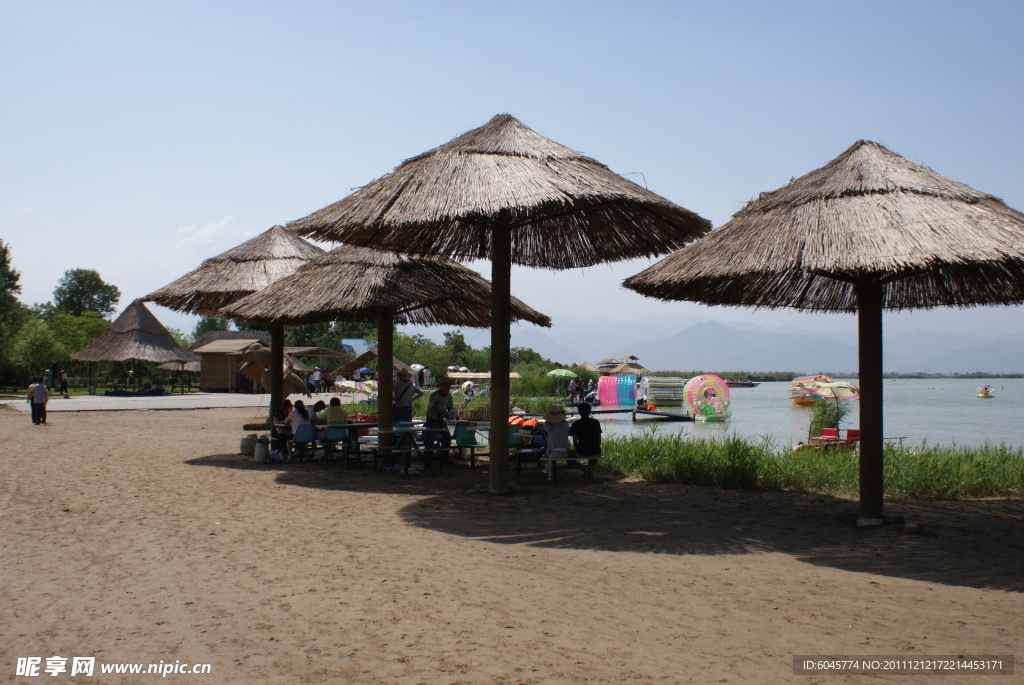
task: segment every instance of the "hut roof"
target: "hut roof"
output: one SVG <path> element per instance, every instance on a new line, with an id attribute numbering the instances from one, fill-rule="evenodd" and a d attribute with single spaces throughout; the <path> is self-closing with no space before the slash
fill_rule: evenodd
<path id="1" fill-rule="evenodd" d="M 508 216 L 512 261 L 522 265 L 562 269 L 668 253 L 710 230 L 710 222 L 611 171 L 605 165 L 540 135 L 509 115 L 503 114 L 439 147 L 402 162 L 392 173 L 371 182 L 345 198 L 287 226 L 290 230 L 320 239 L 399 249 L 412 253 L 491 259 L 490 226 L 499 215 Z"/>
<path id="2" fill-rule="evenodd" d="M 197 354 L 239 354 L 250 345 L 261 341 L 255 338 L 234 338 L 230 339 L 215 340 L 193 350 Z"/>
<path id="3" fill-rule="evenodd" d="M 623 363 L 613 368 L 606 370 L 607 373 L 612 374 L 626 374 L 631 373 L 638 374 L 651 373 L 651 371 L 641 365 L 634 363 Z"/>
<path id="4" fill-rule="evenodd" d="M 270 336 L 268 332 L 260 331 L 234 331 L 208 331 L 200 336 L 188 349 L 193 351 L 211 342 L 219 340 L 245 340 L 250 342 L 257 340 L 266 346 L 269 346 Z"/>
<path id="5" fill-rule="evenodd" d="M 418 324 L 446 324 L 485 327 L 490 323 L 490 283 L 474 271 L 444 257 L 419 257 L 347 245 L 343 245 L 305 264 L 288 277 L 221 310 L 220 315 L 233 319 L 291 325 L 337 320 L 373 321 L 382 316 L 392 316 L 395 323 Z M 550 327 L 550 318 L 512 297 L 512 317 Z"/>
<path id="6" fill-rule="evenodd" d="M 348 362 L 337 370 L 339 374 L 347 378 L 352 376 L 356 370 L 366 366 L 378 358 L 378 346 L 373 346 L 360 356 Z M 406 364 L 397 358 L 393 358 L 393 367 L 395 371 L 400 371 L 404 369 L 414 373 L 412 369 Z"/>
<path id="7" fill-rule="evenodd" d="M 90 346 L 69 356 L 72 360 L 89 362 L 138 360 L 155 362 L 184 361 L 188 362 L 199 361 L 199 357 L 181 347 L 170 333 L 145 306 L 142 300 L 135 300 Z"/>
<path id="8" fill-rule="evenodd" d="M 294 356 L 317 357 L 337 357 L 348 356 L 345 353 L 329 348 L 314 346 L 293 346 L 285 348 L 285 353 Z"/>
<path id="9" fill-rule="evenodd" d="M 579 364 L 577 368 L 593 373 L 599 373 L 598 367 L 593 364 L 589 362 L 584 362 Z"/>
<path id="10" fill-rule="evenodd" d="M 730 221 L 697 242 L 678 251 L 624 282 L 625 286 L 648 296 L 669 300 L 688 300 L 716 304 L 849 312 L 857 310 L 856 283 L 867 280 L 882 284 L 884 309 L 898 309 L 1024 303 L 1024 216 L 993 197 L 944 177 L 922 165 L 911 162 L 876 143 L 862 140 L 822 167 L 748 203 Z"/>
<path id="11" fill-rule="evenodd" d="M 159 365 L 158 368 L 170 371 L 182 371 L 194 373 L 197 373 L 201 371 L 201 362 L 184 362 L 183 364 L 180 362 L 167 362 Z"/>
<path id="12" fill-rule="evenodd" d="M 279 226 L 274 227 L 221 254 L 206 260 L 196 269 L 167 285 L 147 295 L 144 299 L 180 311 L 212 316 L 222 307 L 246 295 L 263 289 L 275 281 L 291 273 L 302 264 L 322 254 L 323 250 Z"/>

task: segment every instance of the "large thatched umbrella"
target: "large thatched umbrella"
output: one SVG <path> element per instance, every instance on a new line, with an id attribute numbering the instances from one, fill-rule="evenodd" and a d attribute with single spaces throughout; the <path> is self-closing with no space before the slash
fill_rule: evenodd
<path id="1" fill-rule="evenodd" d="M 880 523 L 883 512 L 882 310 L 1024 303 L 1024 216 L 996 198 L 946 178 L 869 141 L 858 141 L 833 161 L 775 191 L 761 194 L 719 229 L 625 281 L 625 286 L 650 297 L 718 304 L 833 312 L 858 312 L 861 437 L 860 493 L 862 523 Z"/>
<path id="2" fill-rule="evenodd" d="M 198 268 L 143 298 L 179 311 L 215 317 L 221 308 L 249 294 L 260 291 L 281 278 L 294 272 L 299 266 L 324 253 L 322 249 L 309 243 L 278 225 L 227 251 L 204 261 Z M 280 405 L 283 398 L 282 377 L 284 339 L 282 326 L 272 326 L 270 331 L 271 343 L 271 398 L 268 421 Z"/>
<path id="3" fill-rule="evenodd" d="M 313 260 L 262 291 L 248 296 L 221 310 L 220 315 L 231 319 L 280 325 L 294 325 L 335 320 L 374 321 L 378 322 L 379 360 L 393 360 L 393 328 L 395 323 L 431 325 L 444 324 L 484 328 L 490 323 L 491 285 L 477 273 L 447 258 L 417 257 L 353 246 L 343 245 Z M 382 367 L 379 376 L 379 421 L 385 434 L 392 429 L 392 373 Z M 515 298 L 510 300 L 512 318 L 526 320 L 542 326 L 551 326 L 550 319 Z M 492 416 L 492 426 L 502 423 L 503 415 Z"/>
<path id="4" fill-rule="evenodd" d="M 491 364 L 492 464 L 489 490 L 496 493 L 507 492 L 507 426 L 496 419 L 508 411 L 510 264 L 560 269 L 588 266 L 603 262 L 663 254 L 705 233 L 711 227 L 705 219 L 617 175 L 602 164 L 537 134 L 510 115 L 497 115 L 485 125 L 464 134 L 439 147 L 404 162 L 391 173 L 372 182 L 342 200 L 287 226 L 306 236 L 405 252 L 492 260 Z"/>
<path id="5" fill-rule="evenodd" d="M 173 362 L 181 364 L 200 361 L 199 356 L 182 348 L 170 333 L 148 309 L 141 299 L 137 299 L 87 348 L 70 355 L 70 359 L 91 363 L 106 361 L 147 361 L 160 363 Z"/>

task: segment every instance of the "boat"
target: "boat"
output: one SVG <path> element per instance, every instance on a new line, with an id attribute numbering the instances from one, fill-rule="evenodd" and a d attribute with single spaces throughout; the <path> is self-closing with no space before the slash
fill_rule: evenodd
<path id="1" fill-rule="evenodd" d="M 979 387 L 978 386 L 976 393 L 978 398 L 993 398 L 995 395 L 995 390 L 992 386 L 988 385 L 984 385 Z"/>
<path id="2" fill-rule="evenodd" d="M 756 387 L 761 383 L 755 382 L 745 378 L 741 379 L 725 379 L 726 384 L 730 387 Z"/>

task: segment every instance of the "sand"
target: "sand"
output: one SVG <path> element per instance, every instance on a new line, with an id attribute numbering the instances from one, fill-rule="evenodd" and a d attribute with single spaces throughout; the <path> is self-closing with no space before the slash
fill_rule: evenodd
<path id="1" fill-rule="evenodd" d="M 983 682 L 1024 682 L 1024 501 L 893 502 L 888 509 L 921 524 L 922 534 L 905 534 L 900 527 L 856 528 L 856 504 L 833 497 L 650 484 L 601 475 L 589 482 L 567 471 L 552 485 L 531 468 L 516 478 L 512 496 L 487 495 L 485 469 L 454 465 L 444 471 L 409 476 L 322 463 L 256 464 L 238 454 L 242 424 L 253 419 L 253 409 L 51 413 L 52 426 L 34 427 L 25 413 L 0 410 L 0 429 L 6 449 L 0 474 L 3 679 L 11 682 L 154 683 L 779 683 L 935 682 L 935 676 L 793 675 L 793 655 L 1017 655 L 1016 675 L 986 677 Z M 211 674 L 15 678 L 18 656 L 95 656 L 98 663 L 210 663 Z M 943 676 L 943 684 L 980 682 L 976 674 Z"/>

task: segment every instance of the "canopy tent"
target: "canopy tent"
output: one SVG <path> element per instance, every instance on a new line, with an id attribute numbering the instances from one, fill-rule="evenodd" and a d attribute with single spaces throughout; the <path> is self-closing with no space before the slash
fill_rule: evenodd
<path id="1" fill-rule="evenodd" d="M 391 173 L 369 183 L 343 199 L 287 226 L 292 230 L 320 239 L 424 255 L 440 255 L 491 260 L 491 368 L 494 375 L 491 397 L 491 416 L 505 415 L 509 401 L 510 264 L 561 269 L 661 254 L 679 247 L 711 229 L 707 221 L 616 174 L 598 162 L 537 134 L 510 115 L 497 115 L 484 125 L 403 163 Z M 489 491 L 502 494 L 508 491 L 508 428 L 502 421 L 492 424 L 492 466 L 489 470 Z"/>
<path id="2" fill-rule="evenodd" d="M 1016 304 L 1024 302 L 1024 216 L 993 197 L 944 177 L 922 165 L 911 162 L 876 143 L 861 140 L 824 166 L 748 203 L 731 220 L 701 240 L 678 251 L 624 282 L 625 286 L 650 297 L 712 304 L 834 312 L 858 312 L 861 453 L 860 470 L 861 523 L 874 525 L 883 521 L 882 311 L 943 306 L 964 307 L 987 304 Z"/>

